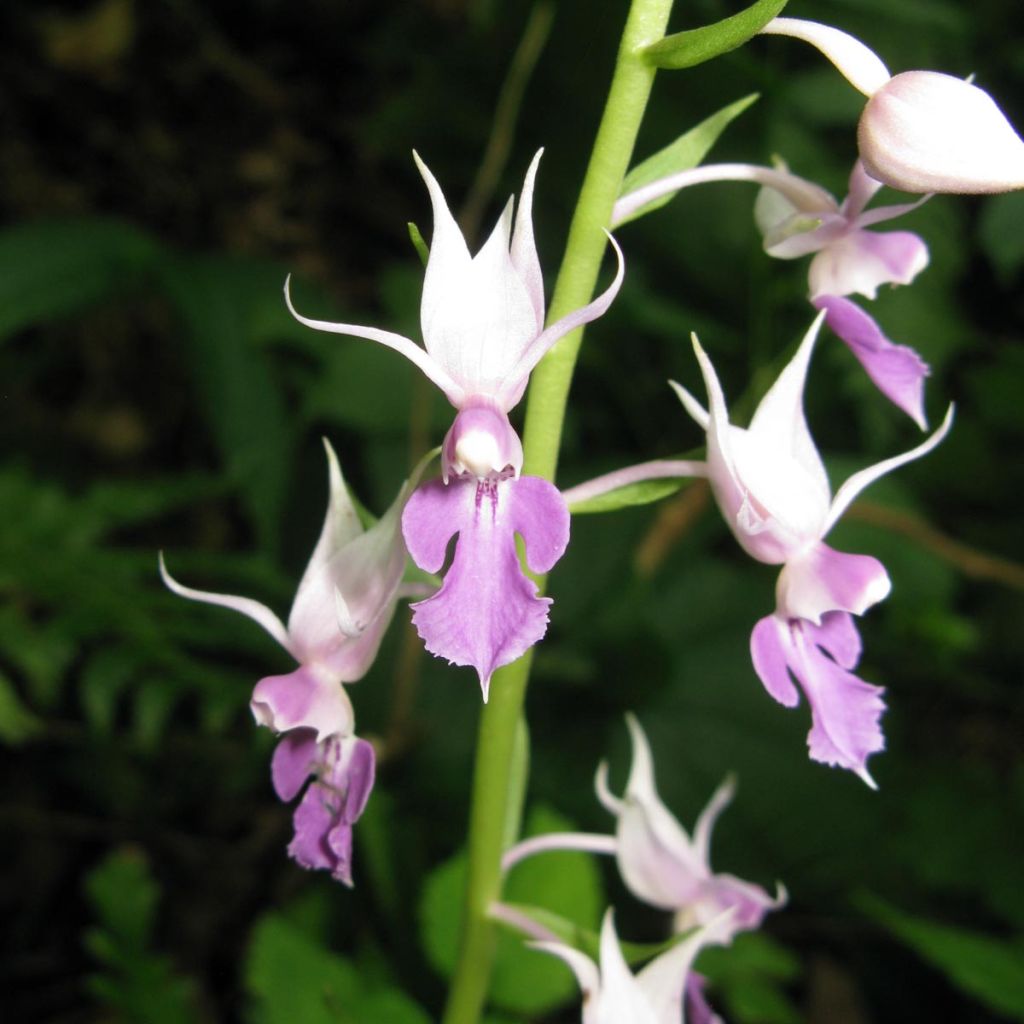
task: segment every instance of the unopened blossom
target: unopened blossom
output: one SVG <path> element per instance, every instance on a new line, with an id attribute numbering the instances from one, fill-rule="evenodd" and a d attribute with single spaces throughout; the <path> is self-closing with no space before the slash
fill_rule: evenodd
<path id="1" fill-rule="evenodd" d="M 405 551 L 400 532 L 400 516 L 411 486 L 406 483 L 393 505 L 375 525 L 364 531 L 345 485 L 334 452 L 325 441 L 329 467 L 330 497 L 325 523 L 294 598 L 286 626 L 270 608 L 250 598 L 203 591 L 184 586 L 171 577 L 161 555 L 160 570 L 165 584 L 179 596 L 239 611 L 257 623 L 299 663 L 289 674 L 265 677 L 254 688 L 250 707 L 256 722 L 284 735 L 273 755 L 272 776 L 277 795 L 286 802 L 298 795 L 307 779 L 313 777 L 294 815 L 295 836 L 288 851 L 303 867 L 328 869 L 336 879 L 351 885 L 351 828 L 365 805 L 375 776 L 373 746 L 355 736 L 352 704 L 342 683 L 357 682 L 370 668 L 395 608 L 405 564 Z M 422 465 L 411 482 L 414 486 Z"/>
<path id="2" fill-rule="evenodd" d="M 867 174 L 886 184 L 906 192 L 995 193 L 1024 188 L 1024 143 L 990 95 L 968 81 L 935 71 L 913 70 L 892 76 L 878 55 L 854 37 L 835 28 L 815 22 L 783 17 L 773 19 L 761 31 L 766 34 L 788 35 L 805 41 L 819 49 L 858 90 L 869 98 L 858 123 L 858 146 Z"/>
<path id="3" fill-rule="evenodd" d="M 603 920 L 600 941 L 600 966 L 579 950 L 560 942 L 535 942 L 531 946 L 559 957 L 573 970 L 582 992 L 582 1024 L 686 1024 L 687 985 L 693 962 L 702 947 L 728 941 L 728 913 L 701 927 L 691 935 L 658 956 L 634 976 L 623 956 L 615 929 L 612 912 L 609 908 Z M 689 1024 L 701 1024 L 696 1019 Z"/>
<path id="4" fill-rule="evenodd" d="M 939 429 L 918 447 L 853 474 L 832 497 L 826 471 L 808 430 L 803 407 L 803 394 L 810 357 L 824 313 L 819 315 L 794 356 L 758 406 L 748 429 L 730 425 L 724 395 L 710 360 L 694 337 L 694 347 L 709 397 L 707 411 L 681 386 L 673 384 L 684 406 L 707 434 L 707 475 L 724 518 L 741 546 L 758 561 L 782 566 L 777 585 L 775 613 L 756 625 L 752 639 L 754 666 L 771 696 L 790 707 L 799 699 L 793 680 L 801 686 L 811 708 L 813 726 L 809 736 L 810 756 L 816 760 L 850 769 L 870 783 L 865 761 L 885 745 L 878 723 L 882 710 L 881 690 L 853 676 L 861 648 L 852 619 L 888 595 L 891 585 L 884 567 L 874 557 L 838 552 L 824 543 L 825 536 L 861 490 L 888 472 L 931 451 L 944 438 L 952 423 L 952 406 Z"/>
<path id="5" fill-rule="evenodd" d="M 440 388 L 458 412 L 442 447 L 442 480 L 425 484 L 411 499 L 403 516 L 403 530 L 410 553 L 420 567 L 437 573 L 442 567 L 448 542 L 458 533 L 455 558 L 438 593 L 414 606 L 413 621 L 428 650 L 456 664 L 476 667 L 486 701 L 490 676 L 496 668 L 518 658 L 545 633 L 550 599 L 538 597 L 535 584 L 522 573 L 515 551 L 515 533 L 524 537 L 527 561 L 533 572 L 547 572 L 561 556 L 568 542 L 569 514 L 558 490 L 547 480 L 521 476 L 523 447 L 507 415 L 524 394 L 530 372 L 560 337 L 604 313 L 622 281 L 621 253 L 616 278 L 601 296 L 546 328 L 543 282 L 532 226 L 532 198 L 539 151 L 528 169 L 515 219 L 511 198 L 486 243 L 472 256 L 436 180 L 417 155 L 416 162 L 430 195 L 434 224 L 421 301 L 422 348 L 409 338 L 375 328 L 311 320 L 290 309 L 299 320 L 312 328 L 375 340 L 404 354 Z"/>
<path id="6" fill-rule="evenodd" d="M 848 346 L 881 392 L 925 429 L 923 390 L 928 367 L 914 349 L 889 341 L 875 320 L 847 296 L 858 295 L 874 300 L 880 285 L 907 285 L 928 265 L 928 247 L 918 235 L 904 231 L 877 232 L 870 228 L 915 209 L 918 203 L 891 205 L 865 209 L 882 184 L 869 176 L 859 160 L 850 175 L 849 192 L 842 204 L 822 188 L 783 169 L 746 164 L 708 164 L 666 176 L 620 198 L 614 207 L 613 224 L 632 218 L 650 202 L 696 184 L 719 181 L 753 182 L 761 185 L 754 213 L 764 238 L 764 251 L 776 258 L 793 259 L 814 253 L 809 269 L 809 299 L 815 307 L 826 312 L 828 325 Z"/>

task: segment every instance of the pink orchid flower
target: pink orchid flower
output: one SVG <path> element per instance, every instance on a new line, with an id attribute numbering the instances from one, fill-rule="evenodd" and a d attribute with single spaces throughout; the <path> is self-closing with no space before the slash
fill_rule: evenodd
<path id="1" fill-rule="evenodd" d="M 285 735 L 276 748 L 272 764 L 272 778 L 277 795 L 286 802 L 298 795 L 308 777 L 314 777 L 294 815 L 295 835 L 288 852 L 303 867 L 329 869 L 334 877 L 351 886 L 351 828 L 365 805 L 374 781 L 374 754 L 372 746 L 354 735 L 355 721 L 351 702 L 342 684 L 358 681 L 370 668 L 398 601 L 406 554 L 400 532 L 400 516 L 411 487 L 407 482 L 393 505 L 378 522 L 365 532 L 346 488 L 333 449 L 325 442 L 329 468 L 330 500 L 322 531 L 298 588 L 286 626 L 270 608 L 250 598 L 203 591 L 183 586 L 169 574 L 161 554 L 160 571 L 166 586 L 181 597 L 232 609 L 254 620 L 300 664 L 297 669 L 285 675 L 265 677 L 256 684 L 250 705 L 255 721 Z M 410 482 L 413 487 L 423 467 L 421 463 Z"/>
<path id="2" fill-rule="evenodd" d="M 808 740 L 812 759 L 851 769 L 873 786 L 865 765 L 868 756 L 885 746 L 878 722 L 882 709 L 881 690 L 853 676 L 861 646 L 850 615 L 859 615 L 887 596 L 892 585 L 882 564 L 870 556 L 841 553 L 824 544 L 824 537 L 858 494 L 881 476 L 933 450 L 947 434 L 952 424 L 952 405 L 939 429 L 918 447 L 853 474 L 832 497 L 825 468 L 810 435 L 803 410 L 803 396 L 809 360 L 823 317 L 820 313 L 792 359 L 760 403 L 747 429 L 729 423 L 725 398 L 711 362 L 695 338 L 693 343 L 710 401 L 707 411 L 683 387 L 673 384 L 686 410 L 707 433 L 707 474 L 723 516 L 740 545 L 758 561 L 782 566 L 776 589 L 776 612 L 756 625 L 751 641 L 754 666 L 771 696 L 788 707 L 799 701 L 793 678 L 801 685 L 811 707 L 813 726 Z"/>
<path id="3" fill-rule="evenodd" d="M 614 208 L 613 225 L 629 219 L 650 202 L 692 185 L 717 181 L 748 181 L 762 185 L 754 211 L 768 255 L 787 260 L 814 253 L 809 270 L 809 299 L 816 308 L 825 310 L 828 324 L 851 350 L 880 391 L 925 429 L 923 393 L 928 367 L 913 348 L 889 341 L 873 318 L 845 296 L 857 294 L 873 300 L 881 284 L 908 285 L 928 263 L 928 248 L 918 235 L 906 231 L 878 232 L 867 229 L 908 212 L 924 201 L 865 209 L 882 184 L 868 176 L 859 160 L 851 172 L 848 196 L 841 204 L 823 188 L 783 169 L 744 164 L 710 164 L 669 175 L 620 198 Z"/>
<path id="4" fill-rule="evenodd" d="M 536 585 L 522 573 L 515 547 L 515 533 L 523 536 L 529 568 L 538 574 L 551 570 L 568 544 L 569 514 L 558 490 L 548 480 L 521 476 L 523 447 L 507 416 L 524 393 L 532 369 L 561 336 L 603 314 L 617 293 L 624 273 L 620 250 L 611 240 L 620 263 L 614 281 L 599 298 L 545 328 L 543 281 L 532 227 L 532 198 L 540 151 L 529 167 L 513 223 L 513 202 L 510 198 L 489 239 L 473 257 L 434 177 L 415 153 L 416 162 L 431 197 L 434 225 L 421 302 L 422 348 L 409 338 L 374 328 L 309 320 L 288 306 L 299 321 L 313 328 L 375 340 L 403 354 L 443 391 L 458 412 L 442 446 L 442 480 L 425 483 L 411 498 L 403 515 L 402 527 L 411 557 L 423 570 L 436 573 L 442 569 L 449 540 L 458 533 L 455 557 L 437 594 L 413 606 L 413 621 L 428 650 L 456 664 L 476 667 L 486 701 L 491 675 L 497 668 L 517 659 L 546 632 L 550 599 L 538 597 Z"/>
<path id="5" fill-rule="evenodd" d="M 647 738 L 635 715 L 626 715 L 634 755 L 625 793 L 621 798 L 611 794 L 607 780 L 607 763 L 601 762 L 596 777 L 596 792 L 603 806 L 618 819 L 615 836 L 584 833 L 553 833 L 525 839 L 507 851 L 502 862 L 506 871 L 519 861 L 544 851 L 571 850 L 615 855 L 620 874 L 632 894 L 655 907 L 672 912 L 676 933 L 720 919 L 719 931 L 723 945 L 731 942 L 737 932 L 758 928 L 765 914 L 785 904 L 786 892 L 780 885 L 775 899 L 760 887 L 727 874 L 713 872 L 710 863 L 710 840 L 715 821 L 734 796 L 734 783 L 729 779 L 719 787 L 700 816 L 691 838 L 663 803 L 656 790 L 653 759 Z"/>
<path id="6" fill-rule="evenodd" d="M 881 182 L 909 193 L 994 193 L 1024 188 L 1024 143 L 989 94 L 967 81 L 934 71 L 916 70 L 892 76 L 878 55 L 854 37 L 835 28 L 815 22 L 783 17 L 771 20 L 761 31 L 765 34 L 786 35 L 806 41 L 821 51 L 868 100 L 858 125 L 858 146 L 867 173 Z"/>
<path id="7" fill-rule="evenodd" d="M 612 911 L 608 909 L 603 920 L 600 942 L 600 966 L 579 950 L 560 942 L 534 942 L 531 947 L 553 954 L 563 960 L 575 974 L 583 995 L 582 1024 L 687 1024 L 683 1006 L 689 1002 L 688 981 L 695 976 L 691 972 L 693 962 L 702 947 L 723 942 L 728 931 L 728 913 L 707 924 L 651 961 L 634 977 L 623 956 L 615 929 Z M 689 1024 L 700 1024 L 695 1018 Z"/>

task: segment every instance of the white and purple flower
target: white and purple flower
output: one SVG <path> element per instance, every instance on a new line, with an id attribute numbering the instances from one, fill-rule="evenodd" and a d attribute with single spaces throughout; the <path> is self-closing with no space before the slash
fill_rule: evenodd
<path id="1" fill-rule="evenodd" d="M 165 584 L 178 596 L 239 611 L 260 625 L 298 662 L 298 668 L 285 675 L 264 677 L 255 686 L 249 707 L 257 723 L 284 735 L 273 756 L 272 777 L 276 794 L 285 802 L 297 796 L 308 778 L 313 778 L 293 816 L 295 835 L 288 852 L 302 867 L 327 869 L 337 879 L 351 886 L 351 831 L 366 802 L 374 782 L 374 752 L 371 745 L 355 736 L 354 711 L 343 684 L 357 681 L 369 670 L 396 606 L 405 565 L 405 551 L 400 532 L 400 514 L 422 468 L 422 464 L 383 517 L 365 532 L 346 488 L 333 449 L 326 443 L 331 497 L 322 531 L 294 598 L 286 626 L 270 608 L 250 598 L 202 591 L 183 586 L 170 575 L 161 556 L 160 571 Z"/>
<path id="2" fill-rule="evenodd" d="M 569 514 L 558 490 L 548 480 L 521 476 L 523 447 L 507 416 L 524 393 L 531 371 L 556 341 L 570 331 L 599 317 L 609 306 L 621 283 L 623 271 L 620 251 L 618 272 L 611 286 L 594 301 L 546 328 L 543 283 L 532 227 L 532 196 L 540 151 L 529 167 L 514 222 L 511 198 L 489 239 L 473 257 L 434 177 L 419 158 L 415 158 L 431 198 L 434 224 L 421 301 L 422 347 L 406 337 L 373 328 L 311 320 L 290 309 L 299 321 L 312 328 L 375 340 L 402 353 L 443 391 L 458 413 L 442 445 L 442 480 L 425 483 L 409 500 L 401 523 L 411 556 L 421 568 L 434 573 L 442 570 L 449 541 L 458 534 L 454 558 L 439 592 L 413 606 L 413 621 L 428 650 L 456 664 L 476 667 L 486 701 L 492 671 L 519 657 L 546 632 L 550 599 L 537 596 L 536 585 L 523 574 L 515 550 L 515 533 L 525 541 L 527 565 L 538 574 L 550 570 L 568 544 Z"/>
<path id="3" fill-rule="evenodd" d="M 760 32 L 798 38 L 818 48 L 853 86 L 869 98 L 858 124 L 858 143 L 861 159 L 869 176 L 897 189 L 917 193 L 995 193 L 1024 188 L 1024 143 L 990 95 L 968 81 L 934 71 L 918 70 L 892 75 L 879 57 L 859 40 L 836 28 L 811 21 L 783 17 L 771 20 Z"/>
<path id="4" fill-rule="evenodd" d="M 930 370 L 914 349 L 889 341 L 875 320 L 847 296 L 860 295 L 873 300 L 880 285 L 907 285 L 928 265 L 928 247 L 918 235 L 906 231 L 878 232 L 867 229 L 908 212 L 924 201 L 865 209 L 882 185 L 867 174 L 859 160 L 851 172 L 848 196 L 841 204 L 824 189 L 783 169 L 744 164 L 706 165 L 669 175 L 619 199 L 614 209 L 613 224 L 629 219 L 651 201 L 692 185 L 716 181 L 747 181 L 761 184 L 754 214 L 764 238 L 764 250 L 775 258 L 792 259 L 815 253 L 809 268 L 809 299 L 815 307 L 826 312 L 828 325 L 847 345 L 880 391 L 924 429 L 926 425 L 923 400 L 924 380 Z"/>
<path id="5" fill-rule="evenodd" d="M 606 762 L 600 763 L 595 782 L 598 799 L 617 820 L 615 836 L 583 833 L 554 833 L 526 839 L 507 851 L 502 862 L 506 871 L 522 859 L 550 850 L 575 850 L 615 856 L 619 871 L 628 889 L 639 899 L 673 914 L 673 931 L 681 932 L 718 921 L 719 941 L 727 945 L 737 932 L 759 928 L 765 914 L 783 905 L 787 895 L 780 885 L 775 899 L 759 886 L 727 874 L 713 872 L 710 863 L 711 834 L 718 817 L 734 796 L 734 784 L 729 779 L 719 787 L 698 819 L 692 839 L 660 799 L 656 788 L 653 759 L 647 737 L 634 714 L 626 716 L 632 744 L 632 764 L 624 795 L 618 798 L 608 790 Z"/>
<path id="6" fill-rule="evenodd" d="M 824 314 L 820 313 L 796 353 L 761 402 L 746 430 L 729 423 L 725 398 L 711 362 L 695 338 L 693 343 L 710 401 L 707 411 L 683 387 L 673 384 L 687 412 L 707 433 L 707 474 L 723 516 L 740 545 L 758 561 L 782 566 L 776 587 L 776 611 L 756 625 L 751 641 L 754 666 L 770 695 L 788 707 L 798 703 L 797 681 L 810 704 L 813 725 L 808 738 L 811 758 L 852 770 L 872 786 L 866 759 L 885 745 L 878 721 L 883 709 L 882 690 L 853 676 L 861 646 L 851 615 L 859 615 L 887 596 L 892 585 L 882 564 L 870 556 L 841 553 L 824 544 L 824 537 L 858 494 L 868 485 L 890 471 L 931 451 L 946 435 L 952 423 L 952 405 L 939 429 L 918 447 L 853 474 L 832 497 L 826 472 L 809 432 L 803 410 L 803 393 L 811 354 Z"/>
<path id="7" fill-rule="evenodd" d="M 534 942 L 531 947 L 553 954 L 563 960 L 575 974 L 582 993 L 582 1024 L 687 1024 L 702 1024 L 698 1016 L 685 1013 L 695 1005 L 702 1010 L 707 1024 L 714 1020 L 702 999 L 699 984 L 693 985 L 692 963 L 703 947 L 728 941 L 729 929 L 728 912 L 698 929 L 692 934 L 655 958 L 634 977 L 623 956 L 615 929 L 612 911 L 608 909 L 603 920 L 600 941 L 600 967 L 584 953 L 561 942 Z"/>

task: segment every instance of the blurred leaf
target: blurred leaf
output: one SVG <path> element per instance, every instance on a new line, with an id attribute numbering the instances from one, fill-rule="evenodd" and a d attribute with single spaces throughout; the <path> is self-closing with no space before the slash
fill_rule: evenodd
<path id="1" fill-rule="evenodd" d="M 85 945 L 105 970 L 89 978 L 89 988 L 95 996 L 113 1012 L 113 1019 L 131 1024 L 191 1024 L 204 1018 L 197 1015 L 192 983 L 175 975 L 166 959 L 149 951 L 159 896 L 159 890 L 140 851 L 127 848 L 115 851 L 86 877 L 86 892 L 99 924 L 85 934 Z"/>
<path id="2" fill-rule="evenodd" d="M 727 1011 L 726 1018 L 738 1024 L 800 1024 L 802 1017 L 783 990 L 784 986 L 799 978 L 800 965 L 796 956 L 763 932 L 747 932 L 737 935 L 729 947 L 712 947 L 701 951 L 696 968 L 712 983 Z"/>
<path id="3" fill-rule="evenodd" d="M 502 897 L 512 903 L 532 905 L 578 923 L 582 927 L 595 932 L 604 906 L 603 889 L 597 867 L 589 855 L 573 852 L 559 852 L 523 861 L 510 871 Z M 539 1016 L 572 999 L 577 991 L 576 982 L 564 966 L 541 953 L 527 948 L 521 939 L 502 931 L 499 936 L 491 994 L 494 1005 L 504 1011 Z M 467 867 L 465 853 L 460 853 L 434 870 L 424 887 L 420 905 L 420 928 L 424 948 L 433 966 L 446 977 L 453 971 L 457 956 L 461 902 Z M 546 806 L 537 805 L 528 814 L 525 836 L 573 830 L 573 824 Z"/>
<path id="4" fill-rule="evenodd" d="M 753 5 L 736 14 L 711 25 L 670 35 L 643 50 L 643 57 L 650 65 L 665 69 L 682 69 L 698 65 L 739 47 L 755 35 L 786 6 L 787 0 L 758 0 Z"/>
<path id="5" fill-rule="evenodd" d="M 263 550 L 278 550 L 280 517 L 290 477 L 293 432 L 286 417 L 284 399 L 261 342 L 290 320 L 279 296 L 285 272 L 277 266 L 229 258 L 181 258 L 161 265 L 162 282 L 180 312 L 187 331 L 192 367 L 204 401 L 205 412 L 229 474 L 240 488 Z"/>
<path id="6" fill-rule="evenodd" d="M 43 723 L 25 707 L 10 681 L 0 672 L 0 743 L 15 745 L 23 743 L 41 730 Z"/>
<path id="7" fill-rule="evenodd" d="M 999 940 L 986 935 L 939 923 L 904 912 L 870 893 L 864 893 L 855 901 L 860 908 L 927 961 L 947 975 L 951 982 L 981 1001 L 993 1011 L 1019 1017 L 1024 1015 L 1024 934 L 1009 940 Z"/>
<path id="8" fill-rule="evenodd" d="M 368 1024 L 372 1021 L 390 1024 L 430 1024 L 428 1016 L 413 1002 L 398 991 L 380 988 L 369 990 L 360 974 L 349 961 L 328 951 L 280 915 L 270 914 L 262 918 L 255 928 L 245 968 L 245 985 L 254 1002 L 249 1019 L 258 1024 Z"/>
<path id="9" fill-rule="evenodd" d="M 597 513 L 619 510 L 626 507 L 650 504 L 681 490 L 689 481 L 682 478 L 663 478 L 643 481 L 627 485 L 597 496 L 570 504 L 569 509 L 573 515 Z"/>
<path id="10" fill-rule="evenodd" d="M 620 194 L 624 196 L 662 178 L 698 166 L 728 125 L 747 109 L 759 98 L 759 94 L 753 93 L 721 109 L 682 135 L 669 145 L 634 167 L 625 177 Z M 676 190 L 641 207 L 620 223 L 626 223 L 664 206 L 677 194 Z"/>
<path id="11" fill-rule="evenodd" d="M 981 213 L 978 230 L 982 247 L 1004 285 L 1009 286 L 1024 265 L 1024 233 L 1019 228 L 1024 219 L 1024 193 L 1012 192 L 987 198 Z"/>
<path id="12" fill-rule="evenodd" d="M 115 293 L 123 294 L 154 265 L 161 252 L 159 245 L 149 236 L 126 224 L 100 219 L 40 221 L 11 228 L 0 233 L 0 266 L 4 267 L 0 281 L 0 340 L 24 327 L 70 314 Z"/>

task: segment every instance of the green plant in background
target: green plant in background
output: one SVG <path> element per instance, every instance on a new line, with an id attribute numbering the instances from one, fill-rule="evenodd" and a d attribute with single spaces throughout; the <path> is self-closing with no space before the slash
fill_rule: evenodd
<path id="1" fill-rule="evenodd" d="M 882 182 L 911 191 L 996 191 L 1020 186 L 1023 144 L 980 89 L 928 71 L 892 75 L 872 52 L 834 28 L 777 16 L 785 3 L 762 1 L 737 14 L 705 3 L 708 26 L 666 35 L 671 3 L 633 0 L 547 317 L 537 244 L 550 230 L 531 209 L 575 190 L 552 145 L 486 243 L 471 257 L 474 228 L 507 158 L 521 100 L 553 21 L 545 3 L 533 9 L 512 64 L 479 180 L 457 224 L 433 175 L 420 163 L 435 215 L 429 246 L 413 223 L 408 232 L 424 264 L 420 347 L 414 325 L 421 280 L 408 259 L 380 270 L 372 319 L 296 280 L 291 319 L 280 296 L 285 264 L 177 249 L 141 229 L 99 218 L 32 222 L 0 235 L 4 336 L 17 340 L 131 300 L 141 330 L 170 331 L 183 342 L 177 387 L 196 397 L 188 434 L 208 440 L 215 469 L 95 475 L 57 461 L 48 475 L 32 442 L 0 467 L 6 522 L 0 538 L 0 737 L 34 768 L 3 815 L 43 850 L 51 833 L 116 848 L 87 873 L 89 992 L 112 1019 L 402 1022 L 657 1021 L 761 1021 L 829 1020 L 831 964 L 841 958 L 840 984 L 863 978 L 861 1018 L 884 1021 L 885 967 L 847 956 L 863 927 L 928 982 L 928 963 L 996 1014 L 1020 1015 L 1018 841 L 1005 823 L 1019 816 L 1019 754 L 992 743 L 959 768 L 928 747 L 929 715 L 942 731 L 961 704 L 980 700 L 993 721 L 1006 695 L 979 671 L 985 618 L 956 602 L 960 573 L 1021 590 L 1020 568 L 935 529 L 903 483 L 886 481 L 854 503 L 856 490 L 944 439 L 951 419 L 910 454 L 866 379 L 924 426 L 924 360 L 901 340 L 922 348 L 939 392 L 971 333 L 952 293 L 967 234 L 952 205 L 865 207 Z M 734 100 L 630 171 L 636 138 L 670 134 L 651 93 L 657 69 L 694 68 L 687 81 L 777 44 L 760 32 L 811 41 L 870 99 L 862 111 L 807 86 L 818 70 L 756 81 L 762 106 L 801 114 L 777 119 L 770 145 L 817 179 L 834 181 L 853 146 L 834 110 L 860 117 L 861 153 L 846 202 L 780 166 L 703 162 L 713 146 L 739 146 L 742 131 L 719 138 L 756 98 Z M 766 287 L 766 261 L 748 260 L 761 297 L 737 302 L 730 261 L 743 204 L 665 205 L 689 184 L 740 179 L 761 183 L 757 222 L 769 256 L 813 254 L 808 297 L 868 373 L 858 378 L 842 352 L 823 349 L 804 396 L 813 330 L 792 361 L 777 349 L 790 292 Z M 977 424 L 1019 431 L 1014 386 L 1024 367 L 1008 347 L 972 363 L 955 389 L 962 415 L 940 458 L 972 459 L 976 493 L 1014 485 L 981 451 Z M 880 690 L 853 673 L 887 682 L 890 709 L 877 798 L 799 762 L 802 731 L 751 688 L 746 636 L 754 621 L 753 666 L 775 700 L 812 706 L 811 757 L 861 773 L 882 746 Z M 255 675 L 252 714 L 282 736 L 270 764 L 280 798 L 299 797 L 288 851 L 296 862 L 357 886 L 352 893 L 283 865 L 290 812 L 267 809 L 264 745 L 251 743 L 238 718 Z M 277 619 L 321 499 L 309 441 L 325 430 L 340 442 L 347 483 L 332 456 L 328 515 L 285 624 Z M 257 595 L 259 601 L 167 583 L 180 594 L 249 614 L 300 663 L 286 667 L 253 629 L 175 599 L 153 585 L 155 547 L 166 547 L 176 578 Z M 619 824 L 610 836 L 587 801 L 587 776 L 634 707 L 652 738 L 630 717 L 635 761 L 622 797 L 615 797 L 603 762 L 597 792 Z M 707 851 L 720 793 L 688 837 L 668 808 L 694 811 L 730 767 L 745 785 L 714 861 L 739 875 L 716 874 Z M 1020 270 L 1019 254 L 1001 224 L 1017 207 L 1003 195 L 984 206 L 978 234 L 1004 283 Z M 471 759 L 472 714 L 457 671 L 417 656 L 418 637 L 388 623 L 403 598 L 430 653 L 478 670 L 485 702 Z M 872 456 L 828 463 L 832 479 L 851 477 L 831 507 L 825 468 L 806 428 L 837 400 L 850 410 L 823 426 L 828 445 L 851 450 L 862 433 Z M 775 613 L 763 618 L 769 585 L 726 556 L 709 495 L 748 554 L 781 568 Z M 693 371 L 678 346 L 696 328 L 730 394 L 749 366 L 749 389 L 726 410 L 717 374 L 697 343 L 708 408 L 691 395 Z M 671 375 L 708 449 L 621 466 L 687 444 L 661 380 Z M 863 661 L 852 618 L 887 594 L 891 573 L 899 595 Z M 628 890 L 674 919 L 646 918 L 587 853 L 614 854 Z M 668 287 L 659 262 L 727 299 L 718 311 Z M 617 234 L 618 273 L 594 300 L 610 228 L 640 219 Z M 762 918 L 781 903 L 744 878 L 785 877 L 794 909 Z M 74 870 L 68 857 L 40 864 L 33 901 Z M 350 480 L 380 509 L 415 463 L 410 484 L 379 522 L 353 497 Z M 819 162 L 811 127 L 846 141 L 841 160 Z M 222 65 L 257 93 L 266 87 L 220 41 Z M 438 478 L 419 483 L 422 455 L 445 431 Z M 31 812 L 53 791 L 77 795 L 73 813 Z M 60 358 L 23 360 L 25 380 L 51 381 Z M 114 445 L 132 446 L 132 417 L 101 427 Z M 896 214 L 913 216 L 914 233 L 866 230 Z M 417 377 L 421 369 L 455 407 L 454 423 Z M 1013 549 L 1006 519 L 979 546 Z M 991 619 L 1011 636 L 1013 611 L 991 598 Z M 955 666 L 938 699 L 926 691 L 940 664 Z M 877 302 L 878 322 L 850 299 L 855 293 Z M 583 325 L 601 316 L 594 343 L 581 348 Z M 146 386 L 166 395 L 158 356 Z M 14 917 L 12 936 L 34 931 L 29 914 Z M 523 441 L 509 417 L 524 398 Z M 146 865 L 162 863 L 162 898 Z M 384 343 L 329 339 L 325 330 Z"/>

